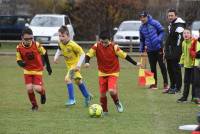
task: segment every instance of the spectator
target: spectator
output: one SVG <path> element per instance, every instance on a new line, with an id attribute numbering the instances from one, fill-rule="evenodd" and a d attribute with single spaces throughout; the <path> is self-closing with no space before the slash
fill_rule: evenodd
<path id="1" fill-rule="evenodd" d="M 142 23 L 141 27 L 140 28 L 140 52 L 148 51 L 147 52 L 147 53 L 150 65 L 151 71 L 154 73 L 155 83 L 156 84 L 150 85 L 150 89 L 157 89 L 157 72 L 156 65 L 158 61 L 160 67 L 164 82 L 164 85 L 163 92 L 167 91 L 169 87 L 168 84 L 167 71 L 166 67 L 164 63 L 163 56 L 163 51 L 162 44 L 164 33 L 164 29 L 162 25 L 156 20 L 153 19 L 147 12 L 143 11 L 139 16 Z M 145 49 L 146 47 L 146 51 Z"/>
<path id="2" fill-rule="evenodd" d="M 193 80 L 193 70 L 194 58 L 192 58 L 191 54 L 190 56 L 190 51 L 189 51 L 192 45 L 195 41 L 194 39 L 193 41 L 191 34 L 191 30 L 187 28 L 183 31 L 183 35 L 184 41 L 182 43 L 182 53 L 179 64 L 185 68 L 184 77 L 184 85 L 183 94 L 181 98 L 176 101 L 179 102 L 186 102 L 187 100 L 190 88 L 190 84 L 192 84 Z M 192 85 L 192 98 L 195 98 L 194 85 Z"/>
<path id="3" fill-rule="evenodd" d="M 181 68 L 179 64 L 180 59 L 182 51 L 181 42 L 182 44 L 183 39 L 182 34 L 184 30 L 185 26 L 185 20 L 184 22 L 181 18 L 177 17 L 177 13 L 175 9 L 169 9 L 168 12 L 168 19 L 170 23 L 168 27 L 168 32 L 167 39 L 165 45 L 165 56 L 167 63 L 167 67 L 170 80 L 170 88 L 164 93 L 174 94 L 181 91 L 180 90 L 182 85 L 182 81 Z"/>

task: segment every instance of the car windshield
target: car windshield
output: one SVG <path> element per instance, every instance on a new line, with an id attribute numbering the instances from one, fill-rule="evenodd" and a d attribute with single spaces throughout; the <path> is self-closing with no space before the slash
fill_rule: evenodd
<path id="1" fill-rule="evenodd" d="M 37 16 L 39 17 L 34 17 L 31 22 L 30 25 L 32 26 L 47 27 L 60 27 L 63 23 L 63 22 L 62 18 L 58 17 L 44 16 Z"/>
<path id="2" fill-rule="evenodd" d="M 193 22 L 192 26 L 192 30 L 199 30 L 200 28 L 200 21 L 196 21 L 194 22 Z"/>
<path id="3" fill-rule="evenodd" d="M 27 17 L 11 16 L 0 16 L 0 23 L 1 27 L 3 25 L 8 25 L 6 26 L 11 25 L 23 25 L 29 21 L 27 20 L 31 19 Z"/>
<path id="4" fill-rule="evenodd" d="M 119 31 L 138 31 L 141 24 L 139 23 L 122 23 L 119 28 Z"/>

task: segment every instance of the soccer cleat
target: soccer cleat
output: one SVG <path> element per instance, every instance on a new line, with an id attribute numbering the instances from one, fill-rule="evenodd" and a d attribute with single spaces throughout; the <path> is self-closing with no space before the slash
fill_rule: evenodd
<path id="1" fill-rule="evenodd" d="M 122 103 L 120 101 L 115 104 L 118 112 L 122 113 L 124 111 Z"/>
<path id="2" fill-rule="evenodd" d="M 75 100 L 71 100 L 69 99 L 65 104 L 66 106 L 70 106 L 75 105 L 76 101 Z"/>
<path id="3" fill-rule="evenodd" d="M 200 99 L 198 97 L 196 100 L 196 104 L 200 104 Z"/>
<path id="4" fill-rule="evenodd" d="M 92 98 L 93 97 L 89 95 L 86 99 L 85 97 L 85 106 L 88 107 Z"/>
<path id="5" fill-rule="evenodd" d="M 163 93 L 168 93 L 169 89 L 169 88 L 168 84 L 164 84 Z"/>
<path id="6" fill-rule="evenodd" d="M 176 101 L 178 102 L 176 103 L 183 103 L 187 102 L 187 99 L 183 97 L 182 97 Z"/>
<path id="7" fill-rule="evenodd" d="M 36 105 L 34 106 L 32 106 L 31 110 L 34 112 L 38 110 L 38 106 Z"/>
<path id="8" fill-rule="evenodd" d="M 197 98 L 192 98 L 191 101 L 192 103 L 196 103 Z"/>
<path id="9" fill-rule="evenodd" d="M 107 116 L 108 114 L 108 112 L 103 112 L 103 116 Z"/>
<path id="10" fill-rule="evenodd" d="M 45 104 L 46 102 L 46 95 L 44 94 L 45 95 L 41 95 L 41 100 L 40 98 L 41 104 Z"/>
<path id="11" fill-rule="evenodd" d="M 168 94 L 175 94 L 176 92 L 176 88 L 170 88 L 168 92 Z"/>
<path id="12" fill-rule="evenodd" d="M 150 85 L 149 89 L 154 90 L 158 89 L 157 86 L 158 85 L 153 84 L 151 85 Z"/>

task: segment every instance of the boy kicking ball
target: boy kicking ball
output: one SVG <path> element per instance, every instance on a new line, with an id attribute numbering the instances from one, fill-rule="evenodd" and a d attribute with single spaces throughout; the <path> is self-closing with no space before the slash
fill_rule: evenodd
<path id="1" fill-rule="evenodd" d="M 114 43 L 110 41 L 110 35 L 108 31 L 104 31 L 100 33 L 100 40 L 95 44 L 91 48 L 86 55 L 85 60 L 85 67 L 89 67 L 90 66 L 89 62 L 92 57 L 96 56 L 97 60 L 98 67 L 99 83 L 100 99 L 100 103 L 103 109 L 104 114 L 108 114 L 107 102 L 107 98 L 106 93 L 109 92 L 115 104 L 117 109 L 120 113 L 124 111 L 123 106 L 120 100 L 119 100 L 117 88 L 117 84 L 120 68 L 119 61 L 118 57 L 125 59 L 134 65 L 140 66 L 141 64 L 135 61 L 128 55 L 124 52 Z"/>

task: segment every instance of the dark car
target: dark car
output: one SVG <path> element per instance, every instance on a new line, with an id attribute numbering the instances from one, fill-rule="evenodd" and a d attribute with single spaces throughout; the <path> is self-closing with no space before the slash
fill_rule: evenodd
<path id="1" fill-rule="evenodd" d="M 20 40 L 21 38 L 21 33 L 25 26 L 25 24 L 30 22 L 31 18 L 30 16 L 16 16 L 18 15 L 14 16 L 7 16 L 3 15 L 5 16 L 0 16 L 0 40 Z"/>

